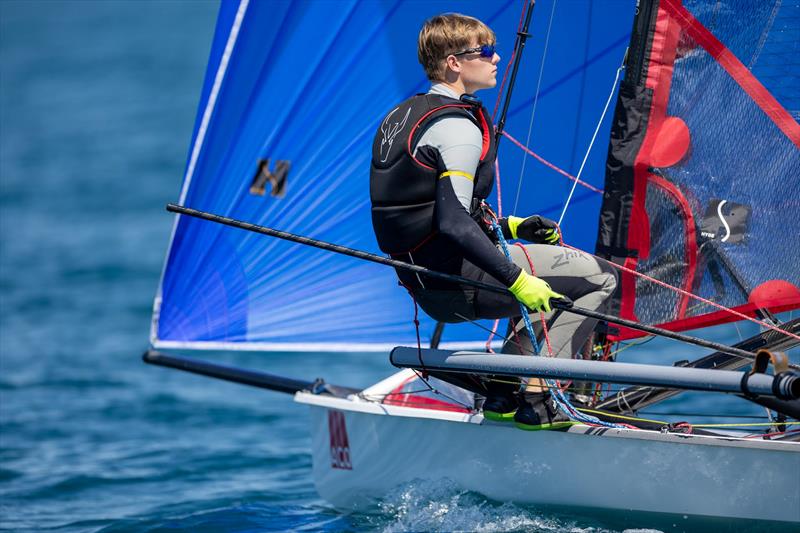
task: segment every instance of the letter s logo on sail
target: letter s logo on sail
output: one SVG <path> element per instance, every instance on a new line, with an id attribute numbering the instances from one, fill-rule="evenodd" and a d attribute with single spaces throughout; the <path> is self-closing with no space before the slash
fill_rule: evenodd
<path id="1" fill-rule="evenodd" d="M 392 146 L 395 138 L 398 134 L 405 126 L 412 108 L 409 107 L 401 121 L 390 122 L 391 117 L 400 109 L 396 108 L 388 114 L 382 123 L 380 128 L 382 135 L 380 149 L 381 163 L 385 162 L 388 158 Z"/>
<path id="2" fill-rule="evenodd" d="M 705 239 L 714 240 L 729 244 L 738 244 L 744 241 L 748 233 L 748 227 L 752 210 L 750 206 L 732 202 L 722 199 L 712 199 L 708 205 L 700 226 L 700 236 Z"/>

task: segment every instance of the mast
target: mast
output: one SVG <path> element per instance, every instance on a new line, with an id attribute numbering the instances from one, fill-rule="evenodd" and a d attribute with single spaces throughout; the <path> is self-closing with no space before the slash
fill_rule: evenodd
<path id="1" fill-rule="evenodd" d="M 511 97 L 516 80 L 517 73 L 527 39 L 531 36 L 528 32 L 535 5 L 535 0 L 530 0 L 526 13 L 523 27 L 517 33 L 514 49 L 514 61 L 512 68 L 511 75 L 504 99 L 502 110 L 496 128 L 496 144 L 499 148 L 499 143 L 503 132 L 510 103 Z"/>

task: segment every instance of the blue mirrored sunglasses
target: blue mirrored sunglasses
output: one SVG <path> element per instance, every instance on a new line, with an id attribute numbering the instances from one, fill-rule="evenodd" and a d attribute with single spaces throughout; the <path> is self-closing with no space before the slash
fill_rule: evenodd
<path id="1" fill-rule="evenodd" d="M 464 50 L 457 53 L 451 55 L 457 56 L 474 53 L 479 53 L 481 57 L 488 58 L 492 58 L 495 53 L 495 45 L 482 45 L 477 47 Z"/>

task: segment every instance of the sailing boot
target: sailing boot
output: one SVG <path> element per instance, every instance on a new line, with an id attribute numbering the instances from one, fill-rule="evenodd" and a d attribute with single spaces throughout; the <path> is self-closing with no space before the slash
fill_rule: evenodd
<path id="1" fill-rule="evenodd" d="M 520 394 L 519 406 L 513 418 L 516 427 L 521 429 L 530 431 L 560 429 L 576 424 L 561 412 L 557 410 L 553 404 L 550 392 L 524 392 Z"/>
<path id="2" fill-rule="evenodd" d="M 484 418 L 495 421 L 504 421 L 511 422 L 518 407 L 518 401 L 517 392 L 519 389 L 519 383 L 502 383 L 495 381 L 489 381 L 486 385 L 487 393 L 483 405 L 483 414 Z M 501 378 L 507 380 L 510 378 Z"/>

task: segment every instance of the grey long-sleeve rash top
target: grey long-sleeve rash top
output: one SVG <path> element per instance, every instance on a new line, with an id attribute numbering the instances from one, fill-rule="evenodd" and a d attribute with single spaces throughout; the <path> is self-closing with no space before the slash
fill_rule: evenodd
<path id="1" fill-rule="evenodd" d="M 482 150 L 482 137 L 480 129 L 468 118 L 457 116 L 445 116 L 433 121 L 423 132 L 414 149 L 414 155 L 422 146 L 430 146 L 438 151 L 445 168 L 439 169 L 440 177 L 437 182 L 436 197 L 436 224 L 440 233 L 458 245 L 465 258 L 506 285 L 511 286 L 522 271 L 519 267 L 508 261 L 469 214 L 474 186 L 474 179 Z M 438 94 L 456 99 L 460 97 L 443 84 L 434 84 L 428 94 Z M 441 177 L 441 173 L 450 171 L 449 175 Z"/>

